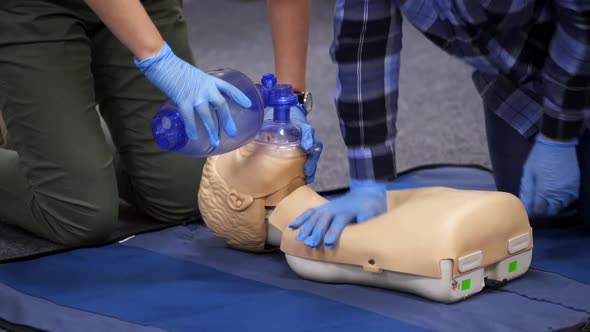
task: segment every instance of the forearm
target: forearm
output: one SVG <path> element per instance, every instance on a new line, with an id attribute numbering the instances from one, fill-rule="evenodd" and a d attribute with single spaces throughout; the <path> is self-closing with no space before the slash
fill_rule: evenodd
<path id="1" fill-rule="evenodd" d="M 297 91 L 304 91 L 306 83 L 306 64 L 308 44 L 309 25 L 311 9 L 311 0 L 268 0 L 268 10 L 270 18 L 270 23 L 272 35 L 272 40 L 275 63 L 275 72 L 278 82 L 292 84 Z"/>
<path id="2" fill-rule="evenodd" d="M 148 57 L 156 54 L 162 47 L 164 42 L 159 32 L 146 12 L 144 8 L 138 0 L 85 0 L 88 5 L 109 29 L 139 60 L 143 60 Z"/>

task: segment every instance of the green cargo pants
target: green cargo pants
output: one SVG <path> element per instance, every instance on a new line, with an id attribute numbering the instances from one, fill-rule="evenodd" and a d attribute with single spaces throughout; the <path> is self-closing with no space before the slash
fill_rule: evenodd
<path id="1" fill-rule="evenodd" d="M 59 243 L 73 245 L 94 243 L 107 237 L 116 226 L 120 196 L 148 215 L 163 222 L 185 221 L 197 217 L 197 193 L 204 160 L 163 151 L 153 142 L 149 122 L 166 98 L 151 84 L 134 65 L 133 56 L 110 32 L 81 0 L 0 0 L 0 104 L 8 131 L 8 146 L 11 150 L 0 149 L 0 222 L 14 224 L 40 236 Z M 164 38 L 180 58 L 193 62 L 180 0 L 146 0 L 143 4 Z M 117 159 L 109 149 L 95 108 L 97 104 L 108 126 L 118 153 Z"/>

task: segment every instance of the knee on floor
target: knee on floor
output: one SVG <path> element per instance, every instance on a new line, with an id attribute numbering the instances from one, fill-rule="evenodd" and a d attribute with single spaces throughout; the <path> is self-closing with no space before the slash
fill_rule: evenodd
<path id="1" fill-rule="evenodd" d="M 156 196 L 143 196 L 140 202 L 140 207 L 145 213 L 161 222 L 170 223 L 174 223 L 187 222 L 199 217 L 197 195 L 195 191 L 194 195 L 189 195 L 180 197 L 165 195 L 164 194 Z"/>
<path id="2" fill-rule="evenodd" d="M 67 209 L 62 209 L 60 213 L 45 213 L 47 222 L 51 224 L 51 228 L 53 232 L 50 236 L 55 241 L 68 246 L 80 246 L 98 244 L 108 239 L 113 233 L 116 228 L 118 221 L 118 199 L 110 199 L 109 202 L 95 203 L 86 205 L 92 207 L 87 207 L 81 208 L 78 206 Z"/>

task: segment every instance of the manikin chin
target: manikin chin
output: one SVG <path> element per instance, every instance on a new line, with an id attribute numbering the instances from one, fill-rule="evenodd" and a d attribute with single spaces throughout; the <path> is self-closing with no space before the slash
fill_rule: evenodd
<path id="1" fill-rule="evenodd" d="M 283 252 L 290 267 L 302 278 L 323 282 L 356 284 L 408 292 L 436 301 L 451 303 L 458 301 L 481 291 L 487 281 L 509 281 L 527 272 L 531 262 L 533 242 L 532 232 L 525 209 L 516 196 L 499 192 L 474 191 L 437 187 L 392 191 L 388 192 L 388 211 L 367 222 L 346 226 L 335 247 L 329 249 L 322 246 L 310 248 L 300 241 L 295 240 L 298 231 L 286 226 L 307 209 L 328 202 L 305 184 L 303 170 L 306 155 L 297 148 L 288 148 L 254 141 L 239 149 L 220 156 L 209 157 L 204 169 L 199 195 L 199 209 L 206 225 L 230 246 L 245 251 L 262 252 L 279 248 Z"/>

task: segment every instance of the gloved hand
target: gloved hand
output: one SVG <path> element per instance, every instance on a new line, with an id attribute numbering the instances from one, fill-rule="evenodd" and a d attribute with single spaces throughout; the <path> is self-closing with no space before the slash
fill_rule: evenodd
<path id="1" fill-rule="evenodd" d="M 290 108 L 290 121 L 300 129 L 302 133 L 301 148 L 306 152 L 308 156 L 304 166 L 304 173 L 306 177 L 306 183 L 309 184 L 314 181 L 318 161 L 322 151 L 323 145 L 314 135 L 314 129 L 307 121 L 306 114 L 301 105 L 297 105 Z M 271 107 L 265 114 L 264 120 L 271 120 L 273 117 L 273 111 Z"/>
<path id="2" fill-rule="evenodd" d="M 578 197 L 580 188 L 580 173 L 576 150 L 577 141 L 567 142 L 559 142 L 547 140 L 539 134 L 524 166 L 521 182 L 520 198 L 530 217 L 549 217 L 557 215 L 562 209 L 566 207 Z"/>
<path id="3" fill-rule="evenodd" d="M 155 55 L 141 61 L 135 58 L 136 65 L 150 81 L 178 106 L 185 122 L 186 133 L 191 140 L 198 140 L 194 111 L 198 114 L 206 130 L 211 146 L 215 147 L 219 146 L 219 134 L 208 104 L 213 106 L 222 127 L 229 137 L 234 137 L 237 133 L 237 128 L 231 116 L 227 102 L 222 93 L 230 98 L 238 104 L 246 108 L 251 107 L 252 103 L 249 98 L 234 86 L 222 80 L 209 75 L 176 56 L 166 42 L 161 50 Z"/>
<path id="4" fill-rule="evenodd" d="M 313 248 L 321 244 L 323 239 L 325 248 L 333 248 L 345 226 L 353 222 L 362 223 L 386 211 L 387 207 L 386 192 L 386 184 L 368 180 L 358 180 L 350 179 L 350 192 L 323 205 L 309 209 L 294 220 L 289 226 L 291 228 L 297 228 L 301 227 L 296 239 Z"/>

